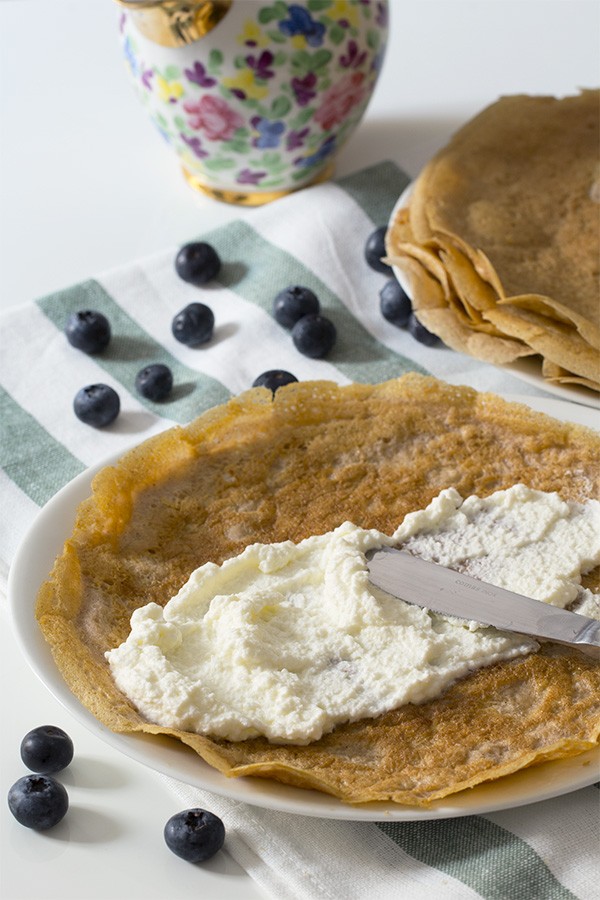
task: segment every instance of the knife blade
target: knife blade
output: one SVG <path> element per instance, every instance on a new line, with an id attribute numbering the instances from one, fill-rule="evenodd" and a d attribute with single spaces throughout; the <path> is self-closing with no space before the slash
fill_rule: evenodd
<path id="1" fill-rule="evenodd" d="M 386 547 L 366 554 L 370 582 L 393 596 L 435 612 L 495 627 L 502 630 L 531 636 L 542 641 L 551 641 L 573 647 L 600 661 L 600 621 L 583 616 L 478 580 L 471 576 L 422 559 L 406 551 Z"/>

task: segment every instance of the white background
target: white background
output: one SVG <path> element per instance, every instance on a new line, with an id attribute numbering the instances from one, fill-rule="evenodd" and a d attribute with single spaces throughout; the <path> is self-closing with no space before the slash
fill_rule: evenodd
<path id="1" fill-rule="evenodd" d="M 249 211 L 223 206 L 193 193 L 183 180 L 176 163 L 135 101 L 118 48 L 115 6 L 108 0 L 0 0 L 0 310 L 18 305 L 118 265 L 184 241 L 230 217 L 252 215 Z M 2 792 L 25 772 L 18 755 L 21 737 L 34 725 L 53 722 L 69 730 L 77 745 L 77 759 L 65 776 L 73 806 L 68 823 L 43 836 L 17 826 L 5 806 L 1 813 L 0 890 L 1 899 L 128 900 L 255 898 L 263 895 L 224 852 L 201 869 L 183 863 L 167 851 L 162 842 L 163 823 L 179 807 L 166 785 L 92 736 L 59 707 L 18 656 L 3 603 L 1 625 Z M 413 176 L 460 123 L 504 93 L 566 93 L 599 84 L 600 5 L 586 0 L 392 0 L 391 36 L 383 73 L 364 122 L 338 158 L 338 175 L 387 158 L 394 160 Z"/>

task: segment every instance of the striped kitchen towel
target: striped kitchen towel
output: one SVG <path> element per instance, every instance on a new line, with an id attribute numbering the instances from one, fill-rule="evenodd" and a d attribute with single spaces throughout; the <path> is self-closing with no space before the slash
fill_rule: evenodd
<path id="1" fill-rule="evenodd" d="M 480 389 L 516 394 L 523 385 L 507 372 L 440 347 L 427 348 L 382 318 L 377 295 L 387 277 L 371 270 L 364 260 L 364 242 L 376 226 L 385 224 L 408 178 L 392 163 L 383 163 L 350 176 L 305 190 L 200 236 L 216 247 L 224 265 L 216 281 L 201 289 L 180 281 L 174 270 L 175 247 L 60 291 L 5 314 L 0 321 L 0 485 L 3 513 L 0 517 L 0 588 L 4 589 L 11 559 L 38 511 L 60 487 L 84 469 L 173 424 L 187 422 L 202 411 L 251 386 L 256 376 L 267 369 L 288 369 L 300 379 L 375 382 L 415 370 Z M 278 898 L 321 898 L 329 900 L 417 898 L 485 898 L 497 900 L 592 900 L 600 897 L 595 863 L 599 792 L 593 787 L 517 810 L 437 821 L 372 823 L 332 822 L 258 809 L 168 781 L 181 803 L 208 806 L 223 817 L 228 831 L 228 849 L 266 891 Z M 319 296 L 324 313 L 334 321 L 339 338 L 332 353 L 324 360 L 311 360 L 296 352 L 289 334 L 272 319 L 272 300 L 283 287 L 304 284 Z M 111 320 L 113 339 L 104 354 L 90 357 L 72 348 L 65 339 L 64 328 L 69 313 L 83 309 L 100 310 Z M 111 426 L 98 430 L 82 424 L 72 413 L 72 399 L 81 386 L 102 381 L 118 390 L 122 412 Z M 191 349 L 177 342 L 170 333 L 173 316 L 190 302 L 201 300 L 213 309 L 216 321 L 213 340 Z M 151 362 L 166 362 L 174 372 L 175 387 L 170 400 L 155 404 L 137 395 L 134 386 L 136 372 Z M 528 386 L 528 395 L 545 395 Z"/>
<path id="2" fill-rule="evenodd" d="M 452 383 L 465 383 L 483 390 L 518 393 L 523 385 L 507 373 L 441 347 L 429 349 L 383 319 L 379 310 L 378 293 L 387 278 L 367 267 L 363 253 L 365 240 L 375 227 L 386 223 L 395 202 L 409 179 L 393 163 L 383 163 L 337 181 L 311 188 L 255 211 L 253 217 L 222 226 L 202 236 L 216 247 L 224 263 L 217 281 L 200 290 L 180 280 L 174 270 L 175 247 L 77 284 L 4 314 L 0 319 L 0 458 L 4 514 L 0 519 L 0 583 L 5 580 L 10 559 L 39 506 L 82 469 L 174 423 L 187 422 L 202 411 L 249 387 L 257 375 L 268 369 L 284 368 L 301 379 L 323 378 L 345 383 L 350 381 L 375 382 L 413 370 L 432 373 Z M 308 286 L 318 294 L 324 311 L 335 323 L 339 339 L 328 359 L 311 361 L 294 350 L 289 334 L 275 322 L 270 312 L 276 292 L 293 283 Z M 119 391 L 122 412 L 114 425 L 100 431 L 85 426 L 73 417 L 72 400 L 80 386 L 103 381 Z M 111 321 L 114 339 L 102 355 L 90 357 L 69 346 L 62 332 L 70 312 L 90 308 L 103 312 Z M 184 305 L 199 300 L 212 307 L 217 322 L 211 344 L 188 349 L 171 335 L 171 319 Z M 175 388 L 169 403 L 147 402 L 134 391 L 135 373 L 147 363 L 167 362 L 174 372 Z"/>
<path id="3" fill-rule="evenodd" d="M 600 893 L 598 878 L 599 792 L 596 785 L 550 800 L 493 813 L 440 820 L 372 823 L 306 818 L 243 804 L 166 779 L 183 809 L 197 806 L 209 809 L 222 817 L 227 829 L 227 849 L 273 900 L 483 900 L 598 900 Z"/>

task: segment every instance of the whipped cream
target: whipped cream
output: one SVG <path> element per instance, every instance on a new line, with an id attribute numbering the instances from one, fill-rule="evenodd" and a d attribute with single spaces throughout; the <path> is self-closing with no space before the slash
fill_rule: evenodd
<path id="1" fill-rule="evenodd" d="M 331 731 L 337 724 L 376 716 L 407 703 L 421 703 L 440 695 L 452 682 L 479 667 L 531 652 L 539 647 L 535 640 L 435 614 L 397 599 L 369 583 L 365 552 L 384 546 L 402 546 L 417 555 L 513 591 L 562 607 L 576 603 L 590 612 L 594 606 L 591 593 L 580 588 L 580 575 L 600 562 L 600 502 L 567 503 L 558 496 L 518 485 L 484 499 L 473 497 L 463 500 L 455 489 L 446 489 L 423 510 L 409 514 L 392 536 L 346 523 L 326 534 L 310 537 L 298 543 L 254 544 L 221 565 L 208 563 L 198 568 L 164 608 L 153 602 L 135 611 L 128 640 L 106 654 L 114 680 L 145 717 L 156 724 L 237 741 L 264 734 L 272 742 L 306 744 Z"/>

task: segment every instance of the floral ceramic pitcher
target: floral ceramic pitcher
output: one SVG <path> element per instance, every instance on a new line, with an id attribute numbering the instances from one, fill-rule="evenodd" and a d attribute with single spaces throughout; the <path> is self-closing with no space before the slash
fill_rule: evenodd
<path id="1" fill-rule="evenodd" d="M 386 0 L 250 0 L 120 0 L 120 30 L 127 64 L 138 94 L 153 122 L 179 158 L 186 178 L 196 188 L 222 201 L 251 205 L 263 203 L 330 176 L 335 154 L 350 136 L 365 112 L 382 64 L 386 44 L 388 6 Z"/>

